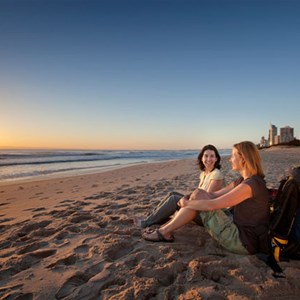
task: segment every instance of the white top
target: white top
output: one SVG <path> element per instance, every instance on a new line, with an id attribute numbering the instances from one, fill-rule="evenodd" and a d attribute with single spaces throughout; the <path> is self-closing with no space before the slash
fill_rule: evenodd
<path id="1" fill-rule="evenodd" d="M 200 188 L 206 190 L 208 189 L 209 185 L 211 180 L 224 180 L 224 176 L 223 175 L 219 169 L 215 168 L 213 171 L 207 174 L 204 173 L 206 172 L 201 172 L 199 178 L 200 178 L 200 182 L 198 188 Z"/>

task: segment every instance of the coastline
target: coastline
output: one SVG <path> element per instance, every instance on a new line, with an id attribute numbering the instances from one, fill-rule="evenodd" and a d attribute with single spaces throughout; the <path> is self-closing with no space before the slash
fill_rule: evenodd
<path id="1" fill-rule="evenodd" d="M 12 183 L 0 186 L 0 205 L 1 209 L 0 226 L 1 237 L 0 246 L 0 299 L 150 299 L 168 298 L 173 299 L 215 299 L 267 299 L 279 297 L 296 299 L 300 291 L 300 261 L 279 263 L 286 273 L 286 279 L 277 279 L 272 276 L 272 270 L 254 256 L 235 255 L 226 251 L 210 238 L 205 229 L 194 224 L 190 224 L 176 232 L 175 243 L 171 244 L 145 242 L 141 237 L 139 229 L 135 228 L 131 218 L 135 215 L 142 215 L 154 208 L 171 190 L 185 193 L 198 187 L 199 171 L 195 159 L 188 159 L 135 165 L 99 173 L 44 180 Z M 300 165 L 300 147 L 285 149 L 266 149 L 261 151 L 268 187 L 278 186 L 279 181 L 292 165 Z M 229 157 L 222 157 L 222 170 L 228 182 L 238 175 L 230 170 Z"/>
<path id="2" fill-rule="evenodd" d="M 0 151 L 0 182 L 7 182 L 25 180 L 30 180 L 65 177 L 69 177 L 74 175 L 89 174 L 101 172 L 109 170 L 143 163 L 158 162 L 191 158 L 195 157 L 198 153 L 196 150 L 138 150 L 134 151 L 122 150 L 92 150 L 94 151 L 72 150 L 65 151 L 59 150 L 47 150 L 42 151 L 37 149 L 27 150 L 14 150 Z M 222 152 L 230 150 L 219 150 Z"/>
<path id="3" fill-rule="evenodd" d="M 141 162 L 139 163 L 133 163 L 125 165 L 118 165 L 98 167 L 80 170 L 75 170 L 59 172 L 55 173 L 56 174 L 38 175 L 33 177 L 29 177 L 6 180 L 0 181 L 0 187 L 3 186 L 9 185 L 20 184 L 31 182 L 35 182 L 51 180 L 58 180 L 75 177 L 86 176 L 98 174 L 129 167 L 133 166 L 149 164 L 145 162 Z M 153 162 L 148 162 L 151 163 Z"/>

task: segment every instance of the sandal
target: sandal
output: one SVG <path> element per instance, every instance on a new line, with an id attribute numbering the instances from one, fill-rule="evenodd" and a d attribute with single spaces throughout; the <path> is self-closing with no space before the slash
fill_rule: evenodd
<path id="1" fill-rule="evenodd" d="M 142 236 L 145 240 L 155 242 L 167 242 L 169 243 L 174 242 L 174 238 L 172 235 L 170 239 L 165 238 L 161 233 L 159 230 L 160 229 L 155 229 L 147 228 L 144 232 L 143 230 Z"/>

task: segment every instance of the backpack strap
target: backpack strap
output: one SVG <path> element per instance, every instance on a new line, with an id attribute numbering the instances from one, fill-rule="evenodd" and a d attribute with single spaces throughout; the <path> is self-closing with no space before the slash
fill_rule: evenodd
<path id="1" fill-rule="evenodd" d="M 279 265 L 277 261 L 275 259 L 272 253 L 264 254 L 266 253 L 259 253 L 255 255 L 264 262 L 273 270 L 273 274 L 272 275 L 276 278 L 284 278 L 286 277 L 285 274 L 282 269 Z"/>
<path id="2" fill-rule="evenodd" d="M 288 239 L 280 239 L 279 237 L 274 236 L 271 240 L 271 244 L 273 255 L 276 261 L 278 262 L 283 260 L 281 254 L 282 249 L 288 244 Z"/>

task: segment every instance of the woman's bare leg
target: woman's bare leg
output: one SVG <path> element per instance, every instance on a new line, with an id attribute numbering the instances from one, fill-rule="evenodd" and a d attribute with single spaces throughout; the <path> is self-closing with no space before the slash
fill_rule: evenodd
<path id="1" fill-rule="evenodd" d="M 160 233 L 167 239 L 171 237 L 173 232 L 178 229 L 192 221 L 193 221 L 196 216 L 198 212 L 194 210 L 187 208 L 181 208 L 177 213 L 174 218 L 164 225 L 159 228 Z"/>
<path id="2" fill-rule="evenodd" d="M 165 239 L 170 240 L 173 238 L 172 233 L 176 230 L 187 224 L 195 219 L 195 218 L 199 213 L 198 211 L 184 207 L 183 206 L 171 220 L 163 225 L 159 228 L 159 232 Z M 192 194 L 190 199 L 207 199 L 207 200 L 211 199 L 209 194 L 206 191 L 198 189 L 200 190 L 197 190 Z M 156 239 L 157 237 L 157 232 L 155 231 L 152 231 L 148 232 L 144 232 L 144 238 L 147 240 L 152 240 L 151 238 Z M 145 235 L 147 235 L 147 238 L 145 238 Z"/>

